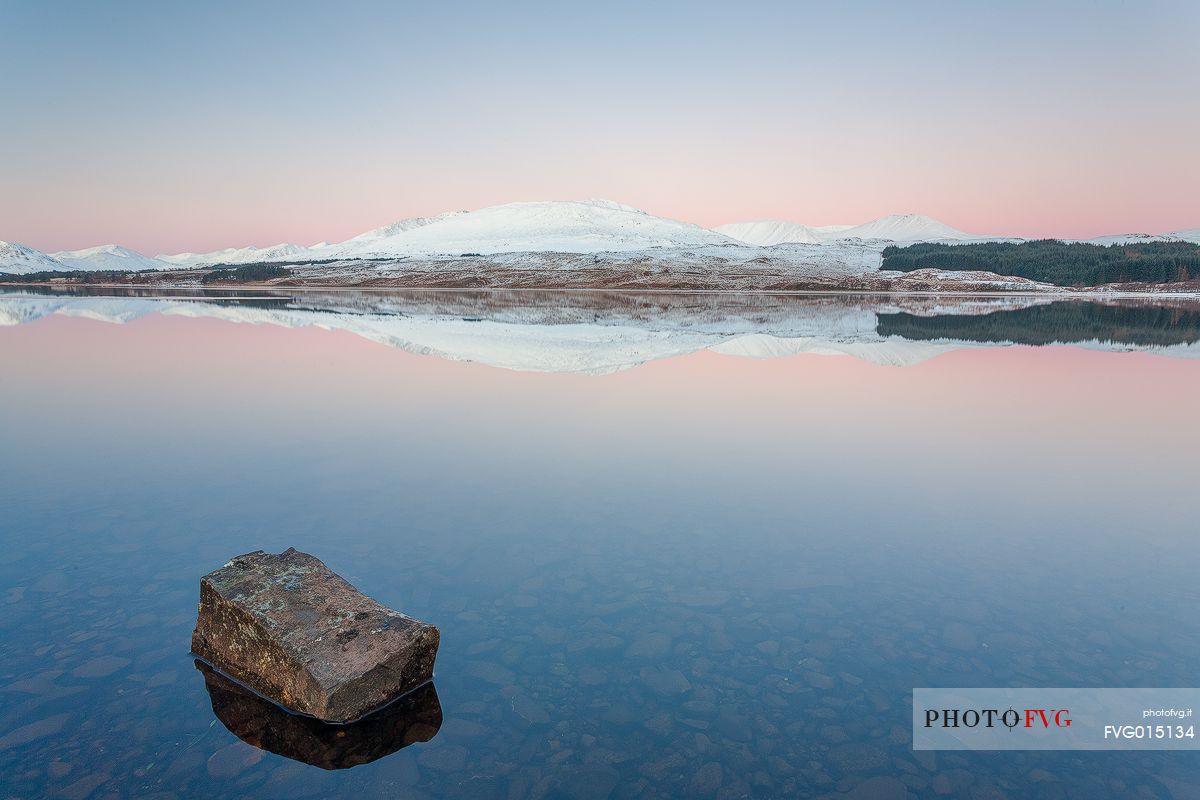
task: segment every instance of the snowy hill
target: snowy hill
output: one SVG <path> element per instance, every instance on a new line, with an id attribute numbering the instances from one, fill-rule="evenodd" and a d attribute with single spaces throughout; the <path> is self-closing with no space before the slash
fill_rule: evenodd
<path id="1" fill-rule="evenodd" d="M 298 245 L 285 243 L 268 247 L 255 247 L 231 248 L 205 253 L 183 253 L 172 255 L 160 255 L 155 258 L 160 261 L 176 267 L 210 266 L 220 264 L 241 264 L 311 258 L 311 249 Z"/>
<path id="2" fill-rule="evenodd" d="M 851 226 L 830 226 L 836 230 L 831 231 L 827 228 L 817 228 L 784 220 L 766 219 L 739 223 L 734 223 L 718 226 L 712 230 L 741 242 L 757 246 L 771 246 L 784 243 L 797 243 L 814 244 L 826 240 L 836 233 Z"/>
<path id="3" fill-rule="evenodd" d="M 37 250 L 19 244 L 0 241 L 0 273 L 25 274 L 46 271 L 60 271 L 68 268 L 52 257 Z"/>
<path id="4" fill-rule="evenodd" d="M 1155 235 L 1140 233 L 1101 236 L 1085 240 L 1064 240 L 1070 242 L 1080 242 L 1105 246 L 1148 243 L 1156 242 L 1179 241 L 1178 237 L 1172 234 Z"/>
<path id="5" fill-rule="evenodd" d="M 1159 234 L 1135 233 L 1099 236 L 1084 240 L 1074 239 L 1064 239 L 1068 242 L 1082 242 L 1104 246 L 1164 242 L 1188 242 L 1200 244 L 1200 229 L 1191 229 Z"/>
<path id="6" fill-rule="evenodd" d="M 573 253 L 616 252 L 668 247 L 681 248 L 734 244 L 728 237 L 693 224 L 657 217 L 631 207 L 604 200 L 511 203 L 453 215 L 446 215 L 431 222 L 381 238 L 353 240 L 328 249 L 342 257 L 396 256 L 475 253 L 486 254 L 539 251 Z"/>
<path id="7" fill-rule="evenodd" d="M 369 242 L 375 242 L 422 227 L 468 213 L 467 211 L 453 211 L 430 217 L 415 217 L 403 219 L 385 226 L 373 229 L 358 235 L 340 244 L 347 246 Z M 324 243 L 322 247 L 329 248 L 328 243 Z"/>
<path id="8" fill-rule="evenodd" d="M 887 216 L 858 225 L 835 225 L 815 227 L 787 221 L 771 219 L 721 225 L 713 230 L 745 243 L 758 246 L 772 246 L 783 243 L 820 243 L 853 238 L 913 243 L 923 241 L 961 240 L 979 238 L 951 227 L 927 216 L 911 214 Z"/>
<path id="9" fill-rule="evenodd" d="M 54 252 L 50 255 L 68 270 L 87 271 L 97 270 L 128 271 L 157 270 L 168 269 L 170 265 L 123 247 L 109 244 L 80 250 Z"/>
<path id="10" fill-rule="evenodd" d="M 1193 229 L 1183 230 L 1171 232 L 1167 236 L 1198 244 L 1200 244 L 1200 228 L 1195 228 Z"/>
<path id="11" fill-rule="evenodd" d="M 876 239 L 900 242 L 912 242 L 973 239 L 979 237 L 963 232 L 930 217 L 916 214 L 887 216 L 838 232 L 835 238 L 843 239 L 847 238 Z"/>

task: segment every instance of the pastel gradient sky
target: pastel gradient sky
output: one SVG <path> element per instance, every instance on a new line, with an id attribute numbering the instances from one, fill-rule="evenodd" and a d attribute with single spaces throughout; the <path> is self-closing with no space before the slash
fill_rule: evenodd
<path id="1" fill-rule="evenodd" d="M 854 223 L 890 213 L 919 212 L 972 232 L 1077 237 L 1135 231 L 1158 232 L 1200 226 L 1200 2 L 818 3 L 713 2 L 599 3 L 77 3 L 0 1 L 0 176 L 0 238 L 49 251 L 115 242 L 149 253 L 341 239 L 399 218 L 520 200 L 605 197 L 704 225 L 775 216 L 809 224 Z"/>

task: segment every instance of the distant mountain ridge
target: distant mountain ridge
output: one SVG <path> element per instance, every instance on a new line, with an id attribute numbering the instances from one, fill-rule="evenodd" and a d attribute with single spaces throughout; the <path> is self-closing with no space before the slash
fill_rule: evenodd
<path id="1" fill-rule="evenodd" d="M 853 226 L 836 225 L 815 227 L 777 219 L 767 219 L 740 223 L 733 223 L 718 226 L 712 229 L 729 237 L 748 244 L 759 246 L 773 246 L 778 244 L 791 243 L 813 244 L 828 240 L 836 234 Z"/>
<path id="2" fill-rule="evenodd" d="M 1200 244 L 1200 228 L 1184 230 L 1158 235 L 1139 233 L 1124 234 L 1103 236 L 1085 240 L 1078 240 L 1074 239 L 1065 241 L 1090 243 L 1103 245 L 1122 244 L 1133 244 L 1151 242 L 1183 241 Z"/>
<path id="3" fill-rule="evenodd" d="M 244 264 L 306 257 L 311 250 L 303 246 L 287 243 L 266 247 L 258 247 L 228 248 L 207 253 L 183 253 L 172 255 L 158 255 L 156 259 L 172 268 L 185 268 L 223 264 Z"/>
<path id="4" fill-rule="evenodd" d="M 889 215 L 858 225 L 838 225 L 814 227 L 788 221 L 772 219 L 729 224 L 720 226 L 714 229 L 745 243 L 760 246 L 771 246 L 787 243 L 820 243 L 829 241 L 850 239 L 879 240 L 906 243 L 929 241 L 963 240 L 985 238 L 961 231 L 928 216 L 916 214 Z"/>
<path id="5" fill-rule="evenodd" d="M 0 271 L 12 274 L 26 274 L 47 271 L 56 271 L 66 269 L 65 265 L 48 255 L 29 247 L 20 244 L 0 241 Z"/>
<path id="6" fill-rule="evenodd" d="M 961 231 L 928 216 L 917 214 L 904 214 L 887 216 L 838 232 L 836 238 L 845 239 L 849 238 L 876 239 L 898 242 L 915 242 L 935 240 L 961 240 L 979 238 L 975 235 Z"/>
<path id="7" fill-rule="evenodd" d="M 126 271 L 160 270 L 167 266 L 160 261 L 137 252 L 117 245 L 103 245 L 81 250 L 56 252 L 50 255 L 68 270 L 87 271 L 99 270 Z"/>
<path id="8" fill-rule="evenodd" d="M 882 248 L 878 243 L 982 241 L 1019 237 L 989 237 L 966 233 L 930 217 L 917 214 L 891 215 L 857 225 L 810 226 L 785 220 L 769 219 L 722 225 L 709 229 L 687 222 L 661 217 L 615 201 L 595 200 L 516 202 L 469 211 L 452 211 L 434 216 L 406 218 L 365 232 L 339 243 L 321 243 L 309 247 L 288 243 L 264 247 L 251 246 L 200 253 L 180 253 L 152 258 L 115 244 L 49 254 L 18 244 L 0 242 L 0 272 L 23 274 L 46 271 L 179 269 L 267 262 L 302 264 L 307 261 L 506 254 L 527 252 L 596 253 L 633 253 L 644 251 L 656 257 L 667 257 L 669 252 L 714 247 L 771 247 L 790 244 L 817 247 L 842 242 L 864 241 L 866 248 Z M 1200 243 L 1200 228 L 1159 235 L 1129 234 L 1087 240 L 1100 244 L 1180 239 Z"/>

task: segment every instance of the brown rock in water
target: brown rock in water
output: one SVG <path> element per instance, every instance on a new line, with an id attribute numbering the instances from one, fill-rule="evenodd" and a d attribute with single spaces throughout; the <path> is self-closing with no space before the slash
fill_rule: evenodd
<path id="1" fill-rule="evenodd" d="M 278 555 L 258 551 L 237 557 L 201 579 L 199 613 L 192 639 L 192 651 L 223 672 L 292 711 L 340 724 L 357 719 L 430 680 L 441 635 L 437 628 L 394 611 L 366 597 L 313 556 L 290 549 Z"/>
<path id="2" fill-rule="evenodd" d="M 196 661 L 196 667 L 203 675 L 215 715 L 229 730 L 243 741 L 255 747 L 327 770 L 343 769 L 371 762 L 414 743 L 431 741 L 442 725 L 442 711 L 434 684 L 427 683 L 374 713 L 350 724 L 332 724 L 310 717 L 293 714 L 225 677 L 202 661 Z"/>

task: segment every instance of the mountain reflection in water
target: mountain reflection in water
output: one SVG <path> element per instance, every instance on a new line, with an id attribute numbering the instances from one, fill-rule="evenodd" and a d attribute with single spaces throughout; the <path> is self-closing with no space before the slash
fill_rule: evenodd
<path id="1" fill-rule="evenodd" d="M 1138 322 L 1139 309 L 1195 309 L 1187 299 L 1093 303 L 1041 297 L 736 296 L 610 293 L 293 292 L 272 297 L 273 308 L 249 307 L 240 299 L 72 297 L 0 295 L 0 540 L 0 774 L 4 797 L 197 798 L 695 798 L 1179 798 L 1200 796 L 1200 752 L 928 752 L 911 747 L 914 686 L 1165 687 L 1194 685 L 1200 645 L 1195 463 L 1200 365 L 1188 315 Z M 196 621 L 197 577 L 238 552 L 312 551 L 367 595 L 439 626 L 437 690 L 442 717 L 338 736 L 221 685 L 211 692 L 185 651 Z M 410 351 L 536 370 L 614 370 L 665 358 L 612 376 L 530 374 L 414 356 Z M 1007 324 L 1037 312 L 1050 320 L 1040 338 L 1081 340 L 1070 347 L 1005 346 L 1034 327 Z M 1129 343 L 1154 327 L 1183 333 L 1177 345 Z"/>
<path id="2" fill-rule="evenodd" d="M 1073 344 L 1099 349 L 1143 350 L 1184 357 L 1200 355 L 1200 300 L 1190 298 L 1092 299 L 1051 296 L 779 295 L 596 292 L 446 291 L 311 291 L 297 292 L 226 292 L 212 296 L 84 296 L 10 291 L 0 292 L 0 326 L 28 323 L 54 314 L 122 324 L 149 314 L 215 318 L 233 322 L 342 330 L 406 351 L 524 371 L 606 373 L 704 349 L 737 356 L 767 358 L 806 353 L 853 356 L 874 363 L 901 365 L 918 363 L 950 350 L 981 346 Z"/>

